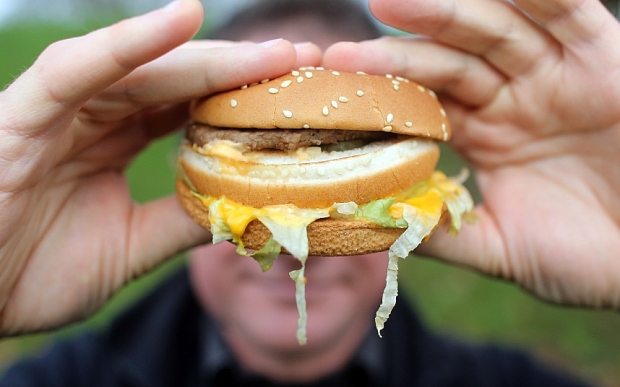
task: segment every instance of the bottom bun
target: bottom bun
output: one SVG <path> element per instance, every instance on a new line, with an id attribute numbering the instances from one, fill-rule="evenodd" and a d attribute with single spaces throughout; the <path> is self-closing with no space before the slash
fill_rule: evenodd
<path id="1" fill-rule="evenodd" d="M 367 254 L 387 250 L 406 229 L 390 228 L 384 228 L 368 222 L 351 220 L 329 219 L 320 219 L 308 225 L 307 232 L 309 243 L 309 256 L 346 256 Z M 210 231 L 211 227 L 208 216 L 208 210 L 199 199 L 192 195 L 187 185 L 178 179 L 176 185 L 178 197 L 182 206 L 194 221 Z M 263 247 L 271 236 L 271 232 L 257 219 L 249 223 L 242 237 L 242 241 L 247 249 L 257 250 Z M 283 248 L 282 254 L 288 254 Z"/>

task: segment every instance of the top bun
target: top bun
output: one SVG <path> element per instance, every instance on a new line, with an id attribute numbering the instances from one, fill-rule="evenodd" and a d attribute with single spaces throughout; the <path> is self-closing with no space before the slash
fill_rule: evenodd
<path id="1" fill-rule="evenodd" d="M 216 127 L 269 129 L 281 128 L 292 129 L 331 129 L 383 131 L 447 141 L 450 137 L 450 126 L 443 109 L 432 91 L 414 82 L 400 77 L 345 73 L 311 67 L 305 67 L 271 80 L 214 95 L 195 101 L 192 106 L 191 115 L 194 120 Z"/>

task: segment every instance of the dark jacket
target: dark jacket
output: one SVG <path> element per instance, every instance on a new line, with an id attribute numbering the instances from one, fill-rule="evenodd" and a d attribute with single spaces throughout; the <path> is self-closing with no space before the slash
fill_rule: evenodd
<path id="1" fill-rule="evenodd" d="M 183 271 L 174 276 L 114 322 L 105 332 L 84 334 L 56 344 L 48 351 L 38 357 L 22 361 L 10 368 L 0 379 L 0 387 L 162 387 L 167 386 L 182 387 L 199 386 L 199 368 L 201 350 L 200 327 L 205 316 L 190 288 L 187 272 Z M 553 373 L 535 363 L 523 353 L 494 347 L 481 347 L 465 345 L 436 335 L 425 330 L 404 301 L 400 299 L 383 331 L 387 355 L 386 360 L 389 386 L 414 386 L 418 387 L 453 386 L 508 387 L 512 386 L 551 387 L 584 385 Z"/>

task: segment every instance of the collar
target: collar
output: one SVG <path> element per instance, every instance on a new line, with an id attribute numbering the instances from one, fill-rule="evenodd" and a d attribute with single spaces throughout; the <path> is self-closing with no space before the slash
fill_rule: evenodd
<path id="1" fill-rule="evenodd" d="M 227 344 L 216 323 L 210 316 L 203 315 L 201 326 L 200 372 L 201 386 L 213 386 L 218 376 L 223 372 L 233 372 L 239 368 L 233 352 Z M 386 348 L 385 341 L 379 337 L 375 331 L 370 329 L 347 368 L 354 369 L 365 374 L 373 386 L 385 385 L 387 379 Z"/>

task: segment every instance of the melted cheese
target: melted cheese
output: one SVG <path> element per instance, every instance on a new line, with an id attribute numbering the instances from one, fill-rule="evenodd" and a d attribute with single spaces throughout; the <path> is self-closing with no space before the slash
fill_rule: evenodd
<path id="1" fill-rule="evenodd" d="M 291 272 L 291 278 L 296 282 L 296 298 L 299 314 L 297 338 L 300 344 L 306 344 L 306 321 L 307 317 L 305 299 L 305 262 L 308 255 L 308 241 L 306 231 L 308 225 L 318 219 L 333 216 L 356 219 L 358 206 L 354 203 L 337 203 L 326 209 L 303 209 L 290 205 L 274 205 L 258 209 L 237 203 L 225 197 L 216 198 L 195 194 L 209 210 L 209 216 L 214 243 L 224 240 L 232 240 L 245 252 L 241 238 L 250 222 L 257 219 L 271 231 L 273 240 L 286 249 L 302 263 L 302 268 Z M 387 209 L 386 216 L 406 220 L 407 228 L 389 250 L 390 263 L 388 269 L 383 297 L 375 319 L 379 335 L 395 303 L 397 291 L 398 258 L 404 258 L 426 237 L 438 223 L 445 207 L 451 215 L 451 231 L 456 233 L 460 229 L 462 217 L 473 210 L 473 202 L 467 191 L 459 181 L 447 178 L 442 172 L 434 172 L 429 178 L 398 194 Z M 238 156 L 235 150 L 225 143 L 210 148 L 212 154 Z M 264 266 L 264 270 L 268 269 L 280 250 L 278 249 Z"/>

